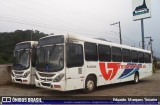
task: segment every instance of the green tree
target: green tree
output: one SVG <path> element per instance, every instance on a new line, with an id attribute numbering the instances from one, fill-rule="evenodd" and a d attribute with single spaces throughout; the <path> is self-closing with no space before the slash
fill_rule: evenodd
<path id="1" fill-rule="evenodd" d="M 13 53 L 15 45 L 20 42 L 25 41 L 30 41 L 31 39 L 31 34 L 32 36 L 32 40 L 34 41 L 38 41 L 39 39 L 40 38 L 45 36 L 48 34 L 45 34 L 41 32 L 40 33 L 37 29 L 35 32 L 32 30 L 24 30 L 26 31 L 21 30 L 17 30 L 13 32 L 6 32 L 0 33 L 0 64 L 8 63 L 12 63 L 13 61 L 12 62 L 13 58 Z"/>

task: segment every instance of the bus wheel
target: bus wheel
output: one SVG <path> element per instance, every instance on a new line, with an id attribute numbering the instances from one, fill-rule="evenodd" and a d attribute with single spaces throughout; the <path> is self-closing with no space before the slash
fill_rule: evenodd
<path id="1" fill-rule="evenodd" d="M 135 84 L 139 82 L 139 75 L 137 71 L 134 76 L 134 81 L 133 81 Z"/>
<path id="2" fill-rule="evenodd" d="M 84 92 L 86 93 L 90 93 L 94 91 L 96 87 L 96 82 L 94 77 L 90 76 L 88 77 L 87 78 L 85 82 L 85 87 Z"/>

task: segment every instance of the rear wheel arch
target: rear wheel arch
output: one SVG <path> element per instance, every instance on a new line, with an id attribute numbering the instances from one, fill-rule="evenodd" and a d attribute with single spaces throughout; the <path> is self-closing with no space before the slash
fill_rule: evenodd
<path id="1" fill-rule="evenodd" d="M 90 74 L 85 78 L 87 79 L 89 77 L 93 77 L 94 78 L 96 83 L 97 83 L 97 78 L 96 74 L 92 74 L 94 73 Z M 96 86 L 97 86 L 97 85 L 96 84 Z"/>
<path id="2" fill-rule="evenodd" d="M 94 74 L 90 74 L 86 77 L 84 85 L 84 92 L 86 93 L 90 93 L 94 91 L 97 86 L 97 76 Z"/>

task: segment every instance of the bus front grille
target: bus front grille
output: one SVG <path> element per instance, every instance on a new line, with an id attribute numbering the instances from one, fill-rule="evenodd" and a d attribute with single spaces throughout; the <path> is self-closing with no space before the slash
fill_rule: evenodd
<path id="1" fill-rule="evenodd" d="M 50 83 L 45 83 L 41 82 L 42 85 L 45 86 L 50 87 L 51 86 Z"/>
<path id="2" fill-rule="evenodd" d="M 56 74 L 49 74 L 41 73 L 37 73 L 42 77 L 52 77 Z"/>
<path id="3" fill-rule="evenodd" d="M 23 74 L 23 72 L 15 71 L 13 72 L 16 74 Z"/>
<path id="4" fill-rule="evenodd" d="M 23 81 L 20 79 L 16 79 L 16 81 L 21 82 Z"/>

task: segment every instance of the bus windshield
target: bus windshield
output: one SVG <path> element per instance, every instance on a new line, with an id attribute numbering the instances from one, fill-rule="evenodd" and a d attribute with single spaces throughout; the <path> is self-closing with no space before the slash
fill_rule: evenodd
<path id="1" fill-rule="evenodd" d="M 64 66 L 64 45 L 60 45 L 52 44 L 54 45 L 40 46 L 37 48 L 37 63 L 36 67 L 37 71 L 46 72 L 56 72 L 62 70 Z"/>
<path id="2" fill-rule="evenodd" d="M 62 70 L 64 66 L 64 37 L 63 35 L 60 35 L 56 36 L 52 36 L 43 38 L 38 41 L 37 53 L 36 70 L 42 72 L 56 72 Z"/>
<path id="3" fill-rule="evenodd" d="M 16 70 L 24 70 L 28 68 L 29 68 L 30 63 L 29 60 L 30 60 L 29 55 L 29 49 L 24 49 L 20 50 L 15 50 L 14 52 L 14 56 L 13 69 Z"/>

